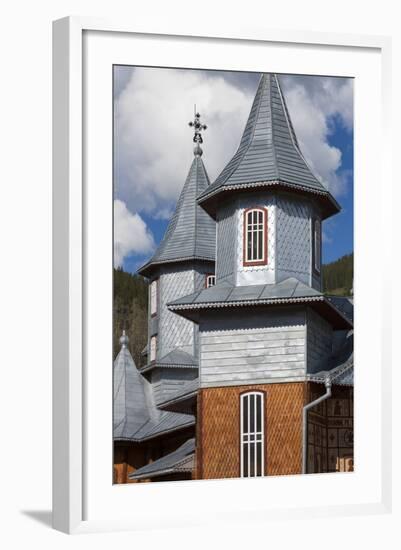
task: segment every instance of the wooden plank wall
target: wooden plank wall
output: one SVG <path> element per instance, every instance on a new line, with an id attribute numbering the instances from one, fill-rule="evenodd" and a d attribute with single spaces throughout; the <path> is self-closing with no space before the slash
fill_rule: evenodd
<path id="1" fill-rule="evenodd" d="M 305 347 L 306 333 L 304 312 L 298 311 L 286 312 L 269 312 L 251 313 L 245 316 L 240 309 L 235 319 L 221 316 L 202 324 L 200 331 L 200 387 L 208 387 L 264 383 L 275 381 L 289 381 L 300 380 L 305 373 Z"/>
<path id="2" fill-rule="evenodd" d="M 305 383 L 284 383 L 233 387 L 209 388 L 200 390 L 198 400 L 197 453 L 197 479 L 212 479 L 240 477 L 240 396 L 242 392 L 256 390 L 265 392 L 265 475 L 280 475 L 299 474 L 302 470 L 302 412 L 305 396 Z"/>

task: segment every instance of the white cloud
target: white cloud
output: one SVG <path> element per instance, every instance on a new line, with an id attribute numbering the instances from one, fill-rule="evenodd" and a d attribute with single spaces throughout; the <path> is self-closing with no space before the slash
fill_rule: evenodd
<path id="1" fill-rule="evenodd" d="M 210 178 L 214 180 L 235 152 L 241 137 L 256 89 L 256 79 L 248 74 L 233 76 L 226 73 L 170 69 L 134 68 L 130 77 L 126 74 L 115 104 L 116 197 L 122 200 L 132 212 L 147 212 L 159 220 L 170 216 L 192 161 L 192 131 L 187 124 L 193 115 L 194 102 L 209 128 L 204 134 L 204 159 Z M 327 187 L 337 196 L 345 193 L 349 184 L 349 174 L 341 171 L 342 163 L 341 151 L 329 143 L 335 116 L 347 130 L 353 127 L 353 95 L 352 80 L 321 77 L 306 77 L 282 76 L 281 80 L 290 112 L 302 151 L 311 167 Z"/>
<path id="2" fill-rule="evenodd" d="M 115 102 L 116 186 L 117 196 L 126 202 L 132 211 L 146 211 L 163 218 L 171 210 L 183 185 L 193 157 L 192 130 L 187 126 L 193 115 L 193 105 L 196 104 L 208 129 L 204 134 L 204 159 L 210 178 L 214 179 L 229 160 L 238 145 L 252 101 L 252 93 L 249 89 L 245 92 L 236 85 L 223 78 L 221 74 L 201 71 L 187 71 L 168 69 L 158 70 L 146 68 L 136 68 L 124 89 L 119 95 Z"/>
<path id="3" fill-rule="evenodd" d="M 133 214 L 129 211 L 125 203 L 120 200 L 114 200 L 114 263 L 116 267 L 121 266 L 125 257 L 132 254 L 147 254 L 153 251 L 155 245 L 153 237 L 142 218 L 137 213 Z"/>
<path id="4" fill-rule="evenodd" d="M 330 145 L 329 140 L 332 130 L 334 117 L 338 117 L 342 124 L 347 130 L 351 130 L 353 125 L 353 84 L 351 79 L 342 79 L 323 77 L 295 77 L 289 76 L 282 79 L 286 100 L 301 149 L 307 161 L 314 172 L 330 190 L 334 195 L 339 196 L 346 192 L 349 181 L 349 171 L 338 172 L 342 165 L 342 153 L 337 147 Z"/>

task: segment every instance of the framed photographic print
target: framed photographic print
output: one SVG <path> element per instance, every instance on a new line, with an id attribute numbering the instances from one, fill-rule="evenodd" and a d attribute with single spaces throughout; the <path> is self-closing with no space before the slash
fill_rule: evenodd
<path id="1" fill-rule="evenodd" d="M 329 509 L 335 515 L 386 510 L 389 504 L 389 449 L 383 428 L 388 412 L 382 395 L 388 385 L 390 359 L 382 336 L 386 322 L 381 297 L 385 262 L 382 244 L 387 226 L 382 204 L 390 192 L 385 138 L 388 41 L 381 39 L 267 32 L 190 36 L 171 28 L 166 35 L 90 19 L 68 18 L 54 24 L 54 526 L 68 532 L 123 528 L 142 528 L 151 525 L 150 507 L 161 527 L 227 519 L 245 521 L 298 517 Z"/>

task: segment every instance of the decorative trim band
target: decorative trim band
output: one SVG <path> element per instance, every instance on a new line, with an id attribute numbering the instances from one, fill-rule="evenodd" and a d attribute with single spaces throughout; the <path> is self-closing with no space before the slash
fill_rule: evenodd
<path id="1" fill-rule="evenodd" d="M 224 185 L 213 190 L 206 194 L 199 197 L 197 201 L 200 204 L 221 192 L 242 189 L 271 186 L 280 186 L 289 187 L 289 188 L 327 197 L 340 209 L 339 205 L 335 199 L 330 193 L 329 191 L 316 189 L 311 187 L 295 184 L 280 180 L 273 180 L 269 181 L 265 181 L 245 183 L 238 184 Z"/>

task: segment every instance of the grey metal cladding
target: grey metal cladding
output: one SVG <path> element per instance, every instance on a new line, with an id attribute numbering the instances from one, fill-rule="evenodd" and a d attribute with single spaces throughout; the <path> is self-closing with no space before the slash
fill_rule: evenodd
<path id="1" fill-rule="evenodd" d="M 332 335 L 332 340 L 333 354 L 328 358 L 321 357 L 321 368 L 317 373 L 310 372 L 308 376 L 309 380 L 322 383 L 329 379 L 332 384 L 343 385 L 353 385 L 354 381 L 354 358 L 353 351 L 354 345 L 353 330 L 347 331 L 335 331 Z"/>
<path id="2" fill-rule="evenodd" d="M 216 256 L 216 279 L 218 283 L 225 280 L 233 284 L 235 283 L 237 246 L 236 243 L 238 237 L 237 228 L 237 218 L 236 205 L 232 202 L 219 209 L 217 220 L 217 243 L 218 253 Z"/>
<path id="3" fill-rule="evenodd" d="M 304 379 L 306 371 L 305 356 L 305 316 L 303 311 L 294 309 L 290 312 L 266 310 L 260 316 L 256 312 L 243 317 L 235 317 L 222 314 L 202 323 L 200 333 L 200 379 L 201 387 L 252 384 Z"/>
<path id="4" fill-rule="evenodd" d="M 353 303 L 353 298 L 349 297 L 335 296 L 328 296 L 327 299 L 344 315 L 353 322 L 353 312 L 354 308 Z"/>
<path id="5" fill-rule="evenodd" d="M 174 349 L 158 361 L 159 365 L 167 366 L 170 365 L 182 365 L 197 366 L 198 362 L 196 358 L 192 355 L 180 349 Z"/>
<path id="6" fill-rule="evenodd" d="M 342 385 L 353 386 L 354 384 L 354 366 L 352 362 L 352 365 L 351 365 L 340 374 L 333 379 L 333 383 L 338 385 Z"/>
<path id="7" fill-rule="evenodd" d="M 214 262 L 215 256 L 215 240 L 216 230 L 214 220 L 196 203 L 196 197 L 211 184 L 202 160 L 199 156 L 195 156 L 191 166 L 175 210 L 163 239 L 155 253 L 149 262 L 138 271 L 146 274 L 150 265 L 184 259 L 208 259 Z"/>
<path id="8" fill-rule="evenodd" d="M 281 181 L 297 186 L 329 194 L 323 185 L 312 172 L 305 160 L 299 147 L 277 75 L 273 74 L 262 74 L 260 81 L 238 150 L 213 184 L 199 196 L 200 203 L 207 196 L 225 186 L 232 186 L 255 182 Z"/>
<path id="9" fill-rule="evenodd" d="M 158 326 L 158 319 L 157 315 L 156 317 L 149 316 L 148 328 L 148 332 L 149 336 L 157 335 L 159 327 Z M 150 312 L 150 307 L 149 310 Z"/>
<path id="10" fill-rule="evenodd" d="M 277 282 L 291 276 L 295 276 L 305 284 L 309 284 L 311 273 L 311 228 L 310 224 L 311 214 L 311 208 L 308 201 L 285 197 L 277 197 L 276 218 L 276 235 L 277 233 L 276 255 Z"/>
<path id="11" fill-rule="evenodd" d="M 174 306 L 191 305 L 213 303 L 222 303 L 245 302 L 250 301 L 254 302 L 266 300 L 281 299 L 296 299 L 304 297 L 309 298 L 319 298 L 323 299 L 323 294 L 302 283 L 293 277 L 276 284 L 254 285 L 242 286 L 238 287 L 225 284 L 223 285 L 218 284 L 215 286 L 183 297 L 169 303 L 168 305 L 174 309 Z"/>
<path id="12" fill-rule="evenodd" d="M 132 357 L 127 347 L 123 346 L 120 351 L 114 362 L 113 371 L 113 421 L 114 435 L 117 436 L 126 432 L 135 433 L 150 417 L 143 379 L 136 367 Z"/>
<path id="13" fill-rule="evenodd" d="M 215 262 L 194 262 L 194 290 L 196 291 L 201 290 L 205 288 L 206 282 L 206 275 L 215 273 Z"/>
<path id="14" fill-rule="evenodd" d="M 174 451 L 137 470 L 129 475 L 129 479 L 137 479 L 149 477 L 154 477 L 171 473 L 178 471 L 191 471 L 193 467 L 193 458 L 195 450 L 195 439 L 191 438 Z"/>
<path id="15" fill-rule="evenodd" d="M 308 308 L 307 315 L 307 355 L 308 359 L 307 364 L 307 369 L 308 373 L 315 373 L 322 369 L 323 366 L 328 364 L 332 354 L 333 340 L 333 330 L 330 324 L 318 314 L 314 311 Z"/>
<path id="16" fill-rule="evenodd" d="M 178 373 L 176 369 L 160 369 L 160 378 L 156 383 L 152 376 L 152 387 L 156 403 L 158 406 L 176 395 L 176 394 L 181 392 L 186 385 L 198 377 L 198 369 L 189 369 L 181 368 Z"/>
<path id="17" fill-rule="evenodd" d="M 139 373 L 127 347 L 123 345 L 113 365 L 113 438 L 117 441 L 142 441 L 156 437 L 164 433 L 178 430 L 195 424 L 195 418 L 191 415 L 159 410 L 156 406 L 152 384 Z"/>
<path id="18" fill-rule="evenodd" d="M 166 399 L 163 403 L 163 406 L 169 402 L 177 401 L 190 395 L 196 393 L 199 388 L 199 380 L 198 376 L 192 380 L 188 382 L 183 383 L 178 390 L 177 390 Z"/>
<path id="19" fill-rule="evenodd" d="M 159 278 L 160 299 L 159 316 L 159 324 L 157 360 L 173 351 L 177 347 L 192 355 L 194 354 L 194 325 L 192 322 L 179 317 L 167 309 L 166 304 L 169 302 L 194 290 L 194 270 L 184 266 L 171 266 L 168 268 L 165 266 L 162 273 Z"/>
<path id="20" fill-rule="evenodd" d="M 149 420 L 135 435 L 135 439 L 139 441 L 147 440 L 157 436 L 187 427 L 195 425 L 195 419 L 193 415 L 181 413 L 174 413 L 167 411 L 160 411 L 160 416 L 158 421 Z"/>

